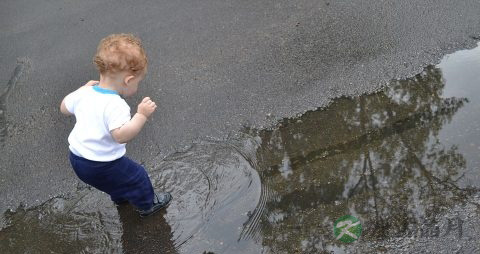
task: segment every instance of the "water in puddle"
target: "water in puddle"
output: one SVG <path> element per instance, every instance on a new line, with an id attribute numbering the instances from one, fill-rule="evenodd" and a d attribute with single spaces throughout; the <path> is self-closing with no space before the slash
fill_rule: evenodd
<path id="1" fill-rule="evenodd" d="M 41 206 L 27 209 L 20 207 L 14 212 L 4 213 L 8 225 L 0 230 L 0 247 L 6 253 L 78 252 L 83 253 L 316 253 L 414 252 L 479 253 L 480 244 L 476 239 L 480 229 L 473 219 L 478 217 L 480 202 L 480 120 L 477 113 L 480 109 L 480 77 L 476 74 L 480 68 L 480 46 L 472 50 L 465 50 L 445 57 L 439 65 L 426 68 L 422 73 L 408 80 L 393 82 L 384 90 L 374 94 L 336 100 L 327 108 L 305 114 L 299 118 L 282 120 L 275 128 L 267 130 L 248 130 L 225 141 L 200 141 L 187 149 L 164 158 L 154 158 L 147 166 L 155 186 L 172 192 L 175 199 L 164 213 L 141 220 L 130 206 L 114 207 L 107 195 L 80 184 L 76 192 L 49 200 Z M 334 221 L 344 215 L 352 215 L 361 220 L 363 232 L 358 241 L 348 244 L 336 240 L 332 230 Z"/>

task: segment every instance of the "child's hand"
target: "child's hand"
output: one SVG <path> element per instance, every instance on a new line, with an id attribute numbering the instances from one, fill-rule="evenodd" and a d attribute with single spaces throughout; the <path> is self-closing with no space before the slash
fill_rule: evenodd
<path id="1" fill-rule="evenodd" d="M 137 111 L 137 113 L 141 114 L 148 118 L 155 110 L 157 106 L 156 105 L 149 97 L 145 97 L 142 101 L 138 106 Z"/>

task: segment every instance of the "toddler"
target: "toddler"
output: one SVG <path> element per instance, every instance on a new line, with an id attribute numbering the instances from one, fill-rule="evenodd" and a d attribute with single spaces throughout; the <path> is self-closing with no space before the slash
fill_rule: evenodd
<path id="1" fill-rule="evenodd" d="M 171 193 L 155 193 L 148 175 L 142 166 L 126 157 L 126 143 L 133 139 L 140 131 L 157 106 L 149 97 L 145 97 L 138 106 L 136 114 L 131 118 L 130 108 L 126 102 L 121 96 L 128 97 L 136 93 L 139 82 L 146 76 L 147 66 L 147 57 L 139 39 L 129 34 L 113 34 L 101 40 L 98 46 L 94 61 L 100 73 L 100 81 L 91 81 L 65 97 L 61 103 L 60 110 L 64 115 L 75 115 L 76 123 L 68 138 L 71 164 L 77 176 L 84 182 L 110 195 L 113 202 L 117 204 L 128 202 L 134 205 L 142 217 L 150 215 L 168 205 L 172 198 Z"/>

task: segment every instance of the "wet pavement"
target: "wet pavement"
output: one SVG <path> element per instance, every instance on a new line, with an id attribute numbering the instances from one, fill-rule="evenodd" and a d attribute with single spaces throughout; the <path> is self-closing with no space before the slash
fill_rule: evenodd
<path id="1" fill-rule="evenodd" d="M 174 200 L 164 213 L 141 221 L 130 206 L 114 207 L 107 195 L 79 183 L 71 193 L 53 198 L 39 206 L 29 208 L 21 207 L 5 213 L 6 226 L 0 230 L 0 244 L 7 253 L 81 252 L 146 253 L 157 251 L 164 253 L 331 253 L 478 253 L 480 249 L 478 218 L 480 211 L 480 121 L 478 114 L 480 107 L 480 76 L 476 75 L 480 67 L 480 46 L 472 50 L 463 50 L 447 56 L 436 66 L 429 66 L 421 73 L 409 79 L 395 81 L 379 92 L 357 97 L 336 99 L 326 108 L 308 112 L 300 117 L 284 119 L 274 127 L 266 129 L 245 128 L 223 140 L 204 139 L 164 158 L 158 156 L 145 164 L 157 188 L 173 192 Z M 338 217 L 350 214 L 360 219 L 364 231 L 357 242 L 346 244 L 334 239 L 333 223 Z"/>
<path id="2" fill-rule="evenodd" d="M 144 95 L 154 98 L 159 107 L 153 118 L 137 138 L 128 145 L 127 154 L 136 160 L 151 165 L 157 156 L 162 158 L 204 137 L 223 139 L 245 126 L 261 129 L 273 125 L 284 117 L 292 117 L 328 104 L 333 98 L 372 92 L 387 84 L 391 79 L 409 77 L 422 71 L 423 67 L 436 63 L 446 54 L 460 49 L 473 48 L 480 37 L 480 2 L 476 0 L 453 1 L 449 0 L 383 0 L 344 1 L 306 0 L 291 1 L 179 0 L 164 1 L 152 0 L 124 1 L 110 0 L 60 1 L 56 0 L 2 0 L 0 4 L 0 90 L 3 94 L 12 79 L 18 80 L 9 93 L 7 103 L 1 102 L 0 128 L 3 132 L 0 154 L 0 212 L 18 207 L 22 202 L 28 208 L 40 205 L 52 197 L 75 191 L 77 180 L 68 163 L 67 137 L 75 121 L 60 114 L 58 104 L 64 96 L 89 80 L 99 78 L 91 60 L 99 40 L 108 34 L 121 32 L 134 33 L 143 39 L 150 63 L 147 77 L 140 86 L 138 94 L 129 100 L 132 110 Z M 29 63 L 18 77 L 15 73 L 19 56 Z"/>

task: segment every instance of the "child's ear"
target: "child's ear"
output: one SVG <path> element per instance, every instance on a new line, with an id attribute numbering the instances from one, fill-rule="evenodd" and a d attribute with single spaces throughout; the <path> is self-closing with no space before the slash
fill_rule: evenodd
<path id="1" fill-rule="evenodd" d="M 129 75 L 125 77 L 124 80 L 125 84 L 128 85 L 128 83 L 135 77 L 133 75 Z"/>

